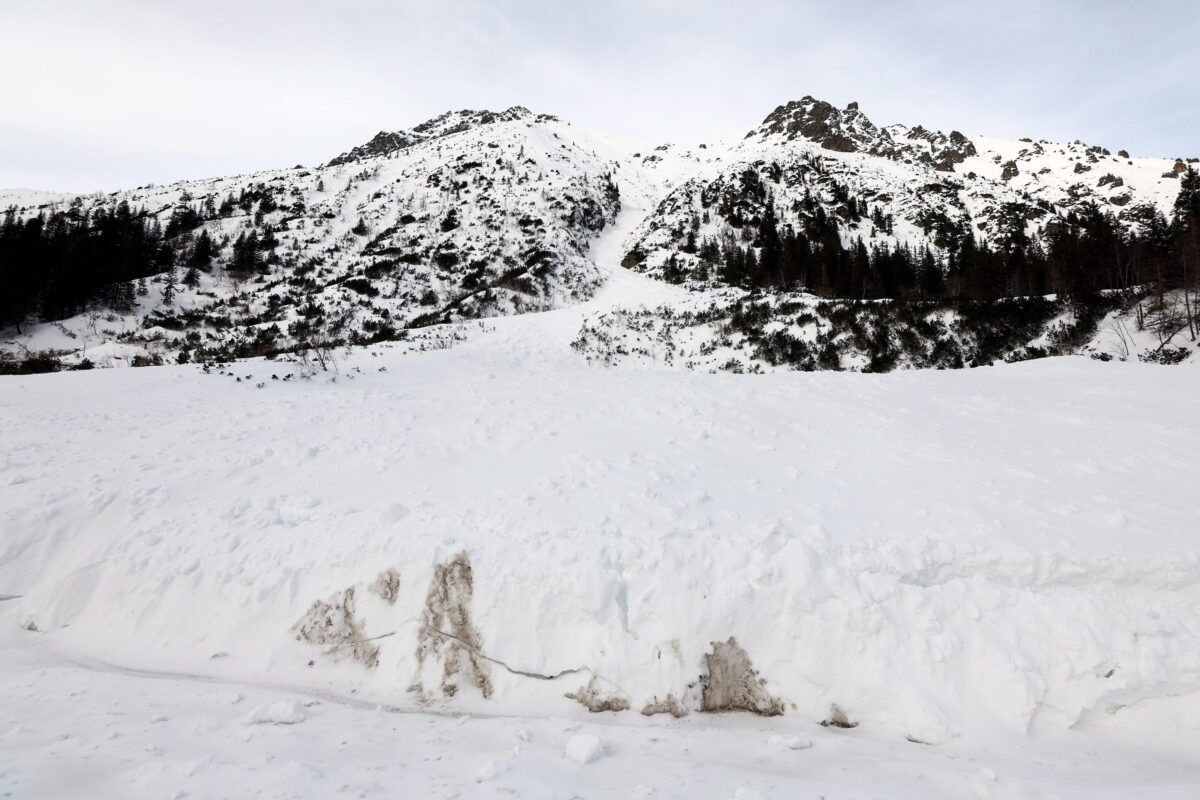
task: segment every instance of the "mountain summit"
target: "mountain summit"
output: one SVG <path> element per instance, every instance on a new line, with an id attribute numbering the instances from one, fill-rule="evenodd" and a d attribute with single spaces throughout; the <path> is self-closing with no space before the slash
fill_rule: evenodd
<path id="1" fill-rule="evenodd" d="M 381 131 L 370 140 L 330 160 L 326 166 L 334 166 L 369 158 L 388 155 L 418 143 L 465 132 L 475 127 L 530 118 L 534 115 L 526 107 L 514 106 L 501 112 L 466 110 L 448 112 L 418 125 L 411 129 L 391 132 Z"/>

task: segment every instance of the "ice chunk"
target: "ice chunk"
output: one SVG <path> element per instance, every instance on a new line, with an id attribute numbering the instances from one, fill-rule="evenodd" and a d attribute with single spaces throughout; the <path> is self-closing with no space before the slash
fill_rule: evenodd
<path id="1" fill-rule="evenodd" d="M 585 765 L 601 758 L 604 754 L 603 745 L 597 736 L 582 734 L 573 737 L 568 741 L 564 753 L 566 757 L 581 765 Z"/>
<path id="2" fill-rule="evenodd" d="M 732 800 L 767 800 L 766 796 L 752 789 L 745 787 L 738 787 L 735 791 Z"/>
<path id="3" fill-rule="evenodd" d="M 508 772 L 511 767 L 507 761 L 500 759 L 494 759 L 486 762 L 477 774 L 477 782 L 484 782 L 490 781 Z"/>
<path id="4" fill-rule="evenodd" d="M 243 724 L 248 725 L 263 724 L 290 725 L 302 722 L 307 718 L 308 714 L 300 702 L 293 700 L 284 700 L 259 706 L 247 714 L 243 719 Z"/>

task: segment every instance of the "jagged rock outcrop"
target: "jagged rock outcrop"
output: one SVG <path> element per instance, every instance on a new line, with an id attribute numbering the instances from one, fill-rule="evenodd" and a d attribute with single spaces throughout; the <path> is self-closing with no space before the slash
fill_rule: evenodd
<path id="1" fill-rule="evenodd" d="M 394 132 L 380 131 L 377 135 L 367 142 L 352 149 L 330 160 L 327 166 L 336 166 L 369 158 L 383 156 L 408 147 L 421 139 L 401 132 Z"/>
<path id="2" fill-rule="evenodd" d="M 813 141 L 828 150 L 847 153 L 871 150 L 878 143 L 879 131 L 871 121 L 860 111 L 857 102 L 852 102 L 842 111 L 827 102 L 806 96 L 798 101 L 792 101 L 777 108 L 765 118 L 761 125 L 746 136 L 778 135 L 790 140 L 800 137 Z"/>
<path id="3" fill-rule="evenodd" d="M 386 156 L 415 144 L 468 131 L 475 127 L 493 124 L 497 122 L 508 122 L 535 117 L 527 108 L 514 106 L 502 112 L 494 112 L 486 110 L 466 110 L 447 112 L 414 127 L 410 130 L 382 131 L 366 143 L 358 146 L 330 160 L 326 166 L 337 166 L 376 157 Z M 541 115 L 541 119 L 554 119 L 547 115 Z"/>
<path id="4" fill-rule="evenodd" d="M 909 153 L 915 153 L 918 162 L 931 166 L 937 171 L 953 172 L 955 164 L 962 164 L 967 158 L 977 156 L 978 152 L 973 142 L 958 131 L 951 131 L 948 135 L 938 131 L 930 131 L 919 125 L 904 132 L 902 140 L 908 145 L 904 150 Z M 921 144 L 928 145 L 928 150 L 921 149 Z"/>

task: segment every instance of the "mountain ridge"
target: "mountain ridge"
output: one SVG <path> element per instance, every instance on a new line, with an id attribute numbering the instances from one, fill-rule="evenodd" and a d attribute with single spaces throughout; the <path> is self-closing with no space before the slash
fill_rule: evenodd
<path id="1" fill-rule="evenodd" d="M 956 244 L 971 238 L 990 248 L 1045 247 L 1084 214 L 1107 214 L 1121 236 L 1138 236 L 1170 216 L 1188 165 L 1184 160 L 1134 159 L 1080 142 L 1011 141 L 898 125 L 877 126 L 854 102 L 841 109 L 807 95 L 778 107 L 740 137 L 693 145 L 667 143 L 641 148 L 525 108 L 450 111 L 405 130 L 385 131 L 316 167 L 272 170 L 90 196 L 8 192 L 8 225 L 17 228 L 44 217 L 70 228 L 125 205 L 132 223 L 160 242 L 144 262 L 72 293 L 68 274 L 54 290 L 16 285 L 14 296 L 26 291 L 26 306 L 0 313 L 8 353 L 46 351 L 71 360 L 129 364 L 134 357 L 211 359 L 286 353 L 313 342 L 362 343 L 387 340 L 430 324 L 547 309 L 588 299 L 606 278 L 590 254 L 591 244 L 631 202 L 645 211 L 620 245 L 622 265 L 656 279 L 704 287 L 718 278 L 711 248 L 734 246 L 763 256 L 760 228 L 768 222 L 786 236 L 835 237 L 827 247 L 927 252 L 935 264 L 954 260 Z"/>

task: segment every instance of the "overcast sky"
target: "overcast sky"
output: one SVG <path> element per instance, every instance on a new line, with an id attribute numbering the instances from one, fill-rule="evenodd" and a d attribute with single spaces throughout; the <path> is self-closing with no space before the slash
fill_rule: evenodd
<path id="1" fill-rule="evenodd" d="M 324 161 L 384 129 L 406 128 L 448 109 L 526 106 L 599 130 L 649 140 L 702 140 L 749 129 L 780 103 L 810 94 L 843 106 L 854 99 L 878 125 L 895 122 L 1009 137 L 1081 140 L 1147 156 L 1200 155 L 1200 0 L 729 0 L 624 0 L 583 2 L 531 0 L 0 0 L 0 186 L 86 191 Z"/>

